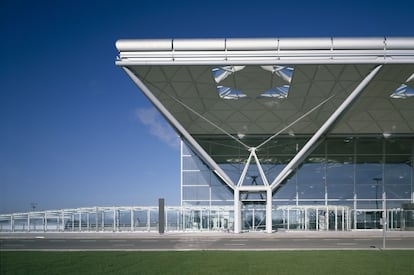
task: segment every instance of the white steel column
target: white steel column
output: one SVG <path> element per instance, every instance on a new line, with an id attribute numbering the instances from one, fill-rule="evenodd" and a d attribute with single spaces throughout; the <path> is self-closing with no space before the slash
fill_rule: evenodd
<path id="1" fill-rule="evenodd" d="M 65 227 L 64 216 L 64 210 L 62 210 L 61 213 L 61 223 L 60 227 L 61 225 L 61 230 L 62 232 L 65 231 Z"/>
<path id="2" fill-rule="evenodd" d="M 86 215 L 87 221 L 86 219 L 87 225 L 87 230 L 89 233 L 90 229 L 90 212 L 89 211 L 86 213 L 87 217 Z"/>
<path id="3" fill-rule="evenodd" d="M 132 207 L 130 210 L 130 221 L 131 225 L 130 226 L 130 230 L 131 232 L 134 231 L 134 211 Z"/>
<path id="4" fill-rule="evenodd" d="M 44 232 L 48 231 L 47 230 L 47 225 L 48 227 L 47 222 L 47 212 L 45 212 L 44 215 Z"/>
<path id="5" fill-rule="evenodd" d="M 27 218 L 27 232 L 30 232 L 30 213 L 29 211 Z"/>
<path id="6" fill-rule="evenodd" d="M 279 174 L 272 183 L 271 186 L 273 190 L 281 184 L 295 168 L 299 165 L 301 161 L 306 155 L 312 147 L 318 140 L 333 124 L 343 113 L 351 104 L 363 90 L 370 82 L 378 72 L 383 65 L 378 65 L 366 76 L 354 90 L 335 111 L 328 119 L 319 129 L 288 164 Z"/>
<path id="7" fill-rule="evenodd" d="M 15 220 L 14 215 L 11 215 L 11 222 L 10 220 L 11 224 L 11 232 L 15 232 Z"/>
<path id="8" fill-rule="evenodd" d="M 98 232 L 99 230 L 99 218 L 98 214 L 99 215 L 98 211 L 98 207 L 96 207 L 95 210 L 95 231 Z"/>
<path id="9" fill-rule="evenodd" d="M 151 228 L 150 227 L 150 217 L 151 219 L 150 213 L 150 209 L 147 209 L 147 231 L 149 232 Z"/>
<path id="10" fill-rule="evenodd" d="M 113 210 L 113 232 L 114 232 L 118 231 L 116 229 L 117 224 L 116 226 L 117 222 L 117 214 L 116 216 L 117 211 L 115 207 Z"/>
<path id="11" fill-rule="evenodd" d="M 102 229 L 101 227 L 102 231 L 105 231 L 105 211 L 106 210 L 102 209 L 102 224 L 101 222 Z"/>
<path id="12" fill-rule="evenodd" d="M 266 233 L 272 233 L 272 189 L 269 187 L 266 192 L 267 196 L 266 203 Z"/>
<path id="13" fill-rule="evenodd" d="M 81 220 L 82 214 L 81 210 L 80 209 L 78 216 L 79 221 L 78 226 L 79 233 L 81 231 L 82 225 L 82 218 Z"/>
<path id="14" fill-rule="evenodd" d="M 238 188 L 237 187 L 234 191 L 234 233 L 240 233 L 241 229 L 241 208 L 240 197 L 240 193 Z"/>

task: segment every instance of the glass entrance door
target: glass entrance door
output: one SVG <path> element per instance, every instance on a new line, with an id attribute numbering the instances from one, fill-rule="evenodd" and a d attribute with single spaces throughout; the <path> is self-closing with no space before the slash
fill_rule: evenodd
<path id="1" fill-rule="evenodd" d="M 242 230 L 245 231 L 265 231 L 266 229 L 266 212 L 265 205 L 262 204 L 250 203 L 247 204 L 243 203 L 242 208 Z"/>

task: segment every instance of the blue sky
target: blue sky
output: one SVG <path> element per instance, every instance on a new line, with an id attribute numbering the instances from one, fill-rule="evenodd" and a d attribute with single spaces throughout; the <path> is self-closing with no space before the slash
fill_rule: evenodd
<path id="1" fill-rule="evenodd" d="M 95 206 L 156 205 L 158 197 L 165 197 L 167 205 L 179 205 L 180 191 L 180 166 L 178 141 L 175 135 L 123 71 L 114 64 L 117 54 L 114 41 L 123 38 L 205 38 L 244 37 L 414 36 L 412 16 L 414 4 L 408 1 L 254 1 L 245 3 L 240 1 L 87 1 L 74 0 L 35 1 L 1 0 L 0 5 L 0 26 L 2 61 L 0 74 L 0 213 L 27 211 L 34 201 L 41 210 Z"/>

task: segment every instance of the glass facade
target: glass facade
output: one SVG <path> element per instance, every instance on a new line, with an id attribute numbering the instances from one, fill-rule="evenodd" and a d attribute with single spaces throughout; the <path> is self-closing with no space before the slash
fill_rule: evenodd
<path id="1" fill-rule="evenodd" d="M 312 152 L 294 172 L 274 191 L 272 200 L 273 206 L 273 228 L 320 230 L 324 228 L 328 230 L 371 229 L 382 229 L 382 218 L 384 207 L 389 213 L 389 229 L 398 229 L 402 227 L 402 223 L 410 219 L 404 218 L 404 205 L 414 204 L 414 171 L 413 167 L 414 151 L 414 138 L 410 137 L 387 138 L 383 137 L 353 136 L 355 137 L 326 137 Z M 183 141 L 181 158 L 182 162 L 182 206 L 233 206 L 234 200 L 233 191 L 222 182 L 197 156 Z M 269 184 L 277 175 L 308 139 L 308 137 L 284 137 L 273 141 L 270 145 L 257 153 Z M 227 140 L 221 141 L 205 139 L 202 143 L 203 147 L 229 176 L 237 184 L 249 154 L 241 148 Z M 242 209 L 242 230 L 261 230 L 264 226 L 266 193 L 246 193 L 241 195 Z M 256 163 L 251 163 L 244 185 L 263 185 Z M 286 209 L 290 209 L 288 214 Z"/>
<path id="2" fill-rule="evenodd" d="M 389 138 L 360 136 L 362 137 L 328 137 L 320 143 L 295 171 L 273 192 L 272 203 L 272 230 L 306 230 L 323 231 L 370 230 L 383 229 L 383 217 L 386 212 L 388 230 L 414 230 L 414 137 Z M 165 208 L 165 219 L 166 231 L 233 231 L 235 223 L 233 190 L 220 180 L 186 144 L 182 141 L 181 158 L 181 206 L 170 206 Z M 94 207 L 51 211 L 20 213 L 0 215 L 0 232 L 77 232 L 158 231 L 158 207 Z M 274 141 L 257 154 L 268 182 L 272 181 L 306 141 L 306 137 L 285 137 Z M 203 146 L 234 182 L 238 182 L 249 154 L 229 141 L 204 140 Z M 266 192 L 241 192 L 241 231 L 266 231 Z M 258 165 L 253 161 L 250 165 L 243 185 L 264 185 L 263 180 L 259 175 Z"/>

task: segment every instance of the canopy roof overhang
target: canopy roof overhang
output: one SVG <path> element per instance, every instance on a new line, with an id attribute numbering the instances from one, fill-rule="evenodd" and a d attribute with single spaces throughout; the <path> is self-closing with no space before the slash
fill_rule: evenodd
<path id="1" fill-rule="evenodd" d="M 405 134 L 414 132 L 414 116 L 413 99 L 399 97 L 393 93 L 403 85 L 414 88 L 414 38 L 342 38 L 290 39 L 196 39 L 154 40 L 119 40 L 116 45 L 119 51 L 119 57 L 115 64 L 128 69 L 139 78 L 184 127 L 191 135 L 220 135 L 224 132 L 241 137 L 252 135 L 268 135 L 278 131 L 332 95 L 332 98 L 317 110 L 288 129 L 284 133 L 301 135 L 314 133 L 321 124 L 374 66 L 380 64 L 385 65 L 358 100 L 330 132 L 334 134 Z M 288 78 L 274 72 L 281 67 L 287 70 Z M 216 76 L 222 70 L 222 79 Z"/>
<path id="2" fill-rule="evenodd" d="M 381 66 L 374 76 L 368 80 L 359 96 L 344 108 L 339 117 L 325 131 L 324 135 L 352 135 L 414 136 L 414 38 L 267 38 L 263 39 L 185 39 L 119 40 L 116 44 L 119 54 L 116 64 L 122 67 L 183 138 L 189 141 L 191 145 L 216 172 L 219 168 L 207 152 L 238 146 L 245 147 L 246 152 L 277 136 L 313 136 L 375 67 Z M 226 175 L 218 171 L 218 176 Z"/>

